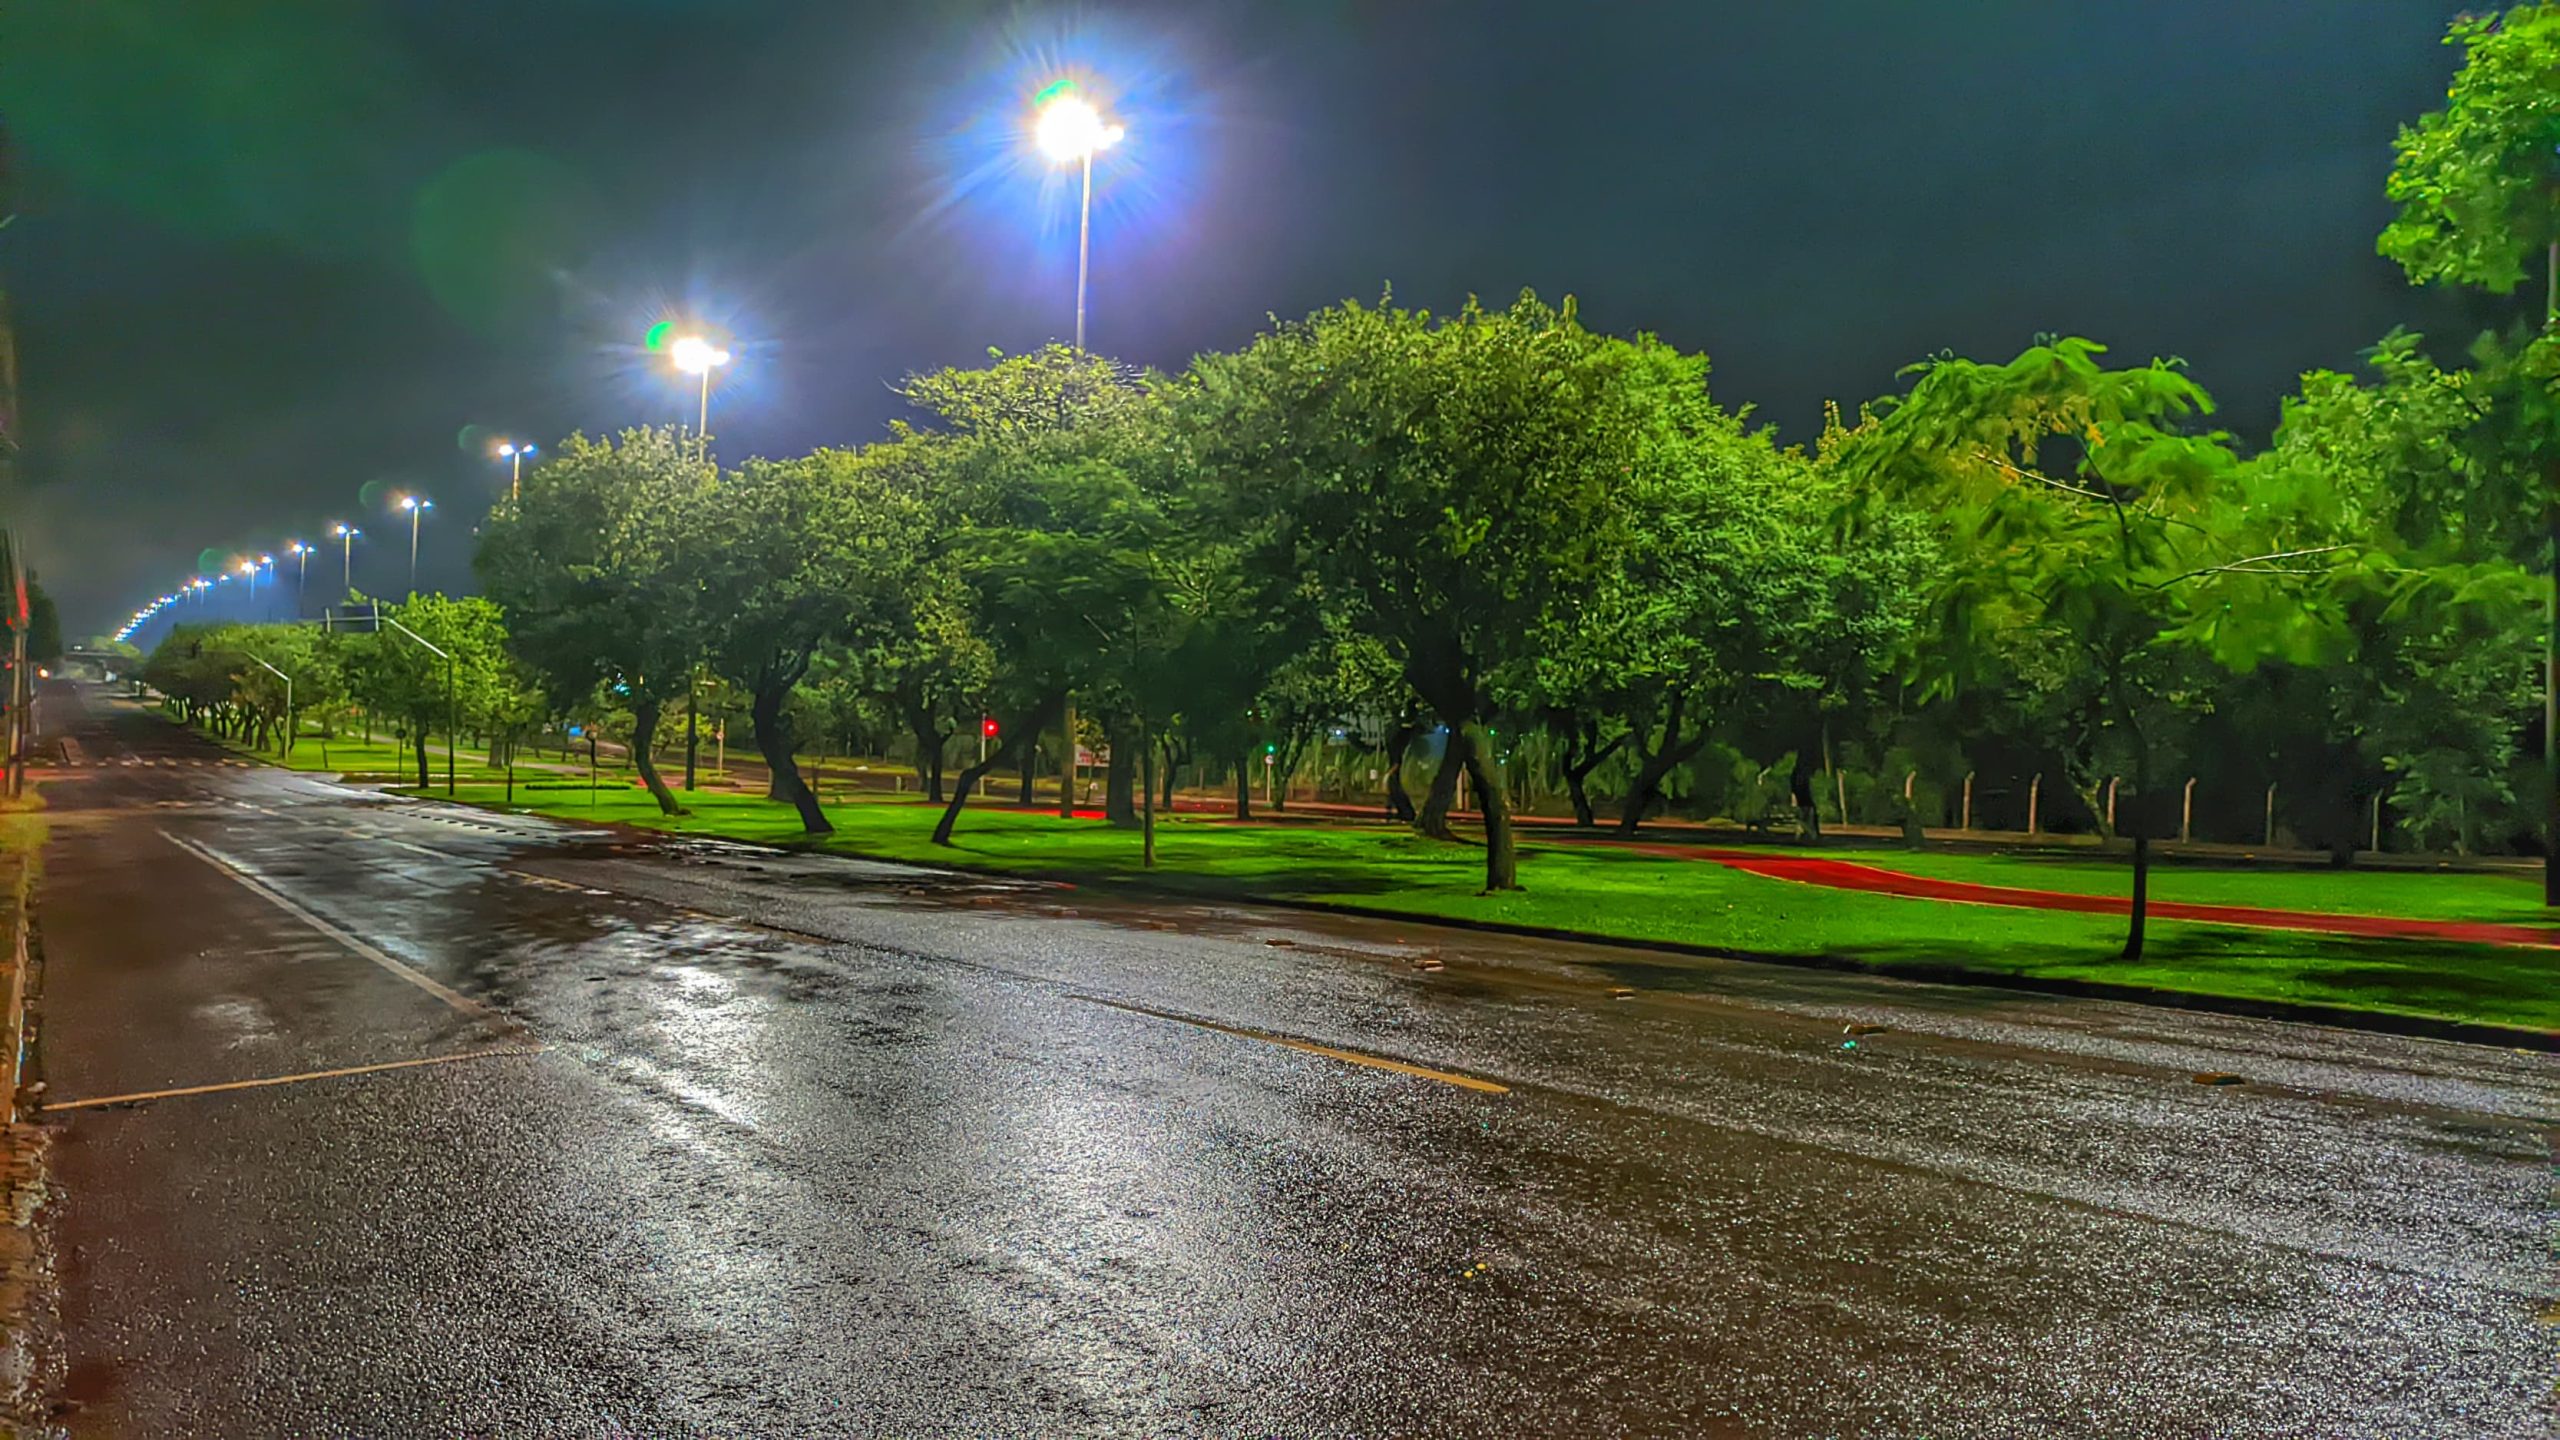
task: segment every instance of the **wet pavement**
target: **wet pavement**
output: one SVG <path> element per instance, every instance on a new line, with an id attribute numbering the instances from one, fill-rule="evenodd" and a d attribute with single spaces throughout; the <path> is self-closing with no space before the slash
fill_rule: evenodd
<path id="1" fill-rule="evenodd" d="M 1664 1434 L 1719 1436 L 2523 1436 L 2549 1433 L 2553 1385 L 2550 1133 L 2560 1082 L 2550 1057 L 2329 1030 L 1218 906 L 1144 903 L 1063 888 L 552 826 L 239 767 L 150 715 L 56 688 L 50 711 L 88 763 L 46 782 L 44 1070 L 54 1109 L 69 1431 L 75 1435 Z"/>

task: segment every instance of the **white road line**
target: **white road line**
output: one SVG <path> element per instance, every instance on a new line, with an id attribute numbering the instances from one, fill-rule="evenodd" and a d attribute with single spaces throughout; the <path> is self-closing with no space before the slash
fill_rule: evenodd
<path id="1" fill-rule="evenodd" d="M 105 1096 L 46 1104 L 40 1108 L 47 1113 L 278 1086 L 492 1058 L 529 1056 L 543 1053 L 544 1046 L 498 1048 L 261 1078 Z"/>
<path id="2" fill-rule="evenodd" d="M 513 1018 L 442 984 L 300 904 L 234 861 L 201 844 L 161 830 L 161 836 L 362 957 L 440 999 L 454 1010 L 500 1021 L 513 1030 L 522 1028 Z"/>

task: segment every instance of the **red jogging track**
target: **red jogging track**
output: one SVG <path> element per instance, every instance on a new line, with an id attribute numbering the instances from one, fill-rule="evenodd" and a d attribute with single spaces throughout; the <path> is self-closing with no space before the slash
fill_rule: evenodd
<path id="1" fill-rule="evenodd" d="M 1694 846 L 1638 845 L 1631 848 L 1675 858 L 1710 860 L 1747 873 L 1817 886 L 1949 902 L 2123 916 L 2130 912 L 2128 898 L 1978 884 L 1929 878 L 1846 861 Z M 2560 948 L 2560 930 L 2510 923 L 2431 920 L 2152 900 L 2146 909 L 2150 917 L 2259 928 L 2402 940 L 2437 941 L 2534 948 Z"/>

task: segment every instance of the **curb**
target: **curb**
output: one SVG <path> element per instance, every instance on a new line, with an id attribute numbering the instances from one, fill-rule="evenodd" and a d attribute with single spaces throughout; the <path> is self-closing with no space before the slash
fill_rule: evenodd
<path id="1" fill-rule="evenodd" d="M 2560 1054 L 2560 1032 L 2303 1002 L 2223 996 L 2070 978 L 2023 976 L 1945 963 L 1882 965 L 1844 955 L 1746 951 L 1675 941 L 1616 936 L 1507 922 L 1418 914 L 1376 907 L 1242 892 L 1208 893 L 1121 876 L 1094 877 L 1071 872 L 999 869 L 962 863 L 931 863 L 807 845 L 662 830 L 615 821 L 590 821 L 525 811 L 546 820 L 653 840 L 703 838 L 779 853 L 825 855 L 1005 879 L 1040 881 L 1179 901 L 1236 903 L 1507 936 L 1561 941 L 1610 949 L 1763 964 L 1942 985 L 2098 1000 L 2424 1039 Z M 431 797 L 418 797 L 475 809 L 501 808 Z"/>

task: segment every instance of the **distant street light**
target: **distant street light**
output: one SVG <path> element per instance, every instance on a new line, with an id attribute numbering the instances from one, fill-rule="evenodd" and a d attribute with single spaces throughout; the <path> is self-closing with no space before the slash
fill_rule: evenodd
<path id="1" fill-rule="evenodd" d="M 669 350 L 672 363 L 679 372 L 700 376 L 700 396 L 698 412 L 697 441 L 707 459 L 707 421 L 708 399 L 713 370 L 730 363 L 732 356 L 728 350 L 715 346 L 700 336 L 689 335 L 673 340 Z"/>
<path id="2" fill-rule="evenodd" d="M 1093 155 L 1119 142 L 1126 135 L 1124 126 L 1106 121 L 1093 106 L 1074 93 L 1072 81 L 1061 81 L 1044 91 L 1033 128 L 1037 146 L 1056 163 L 1076 163 L 1080 169 L 1079 246 L 1075 313 L 1074 344 L 1079 354 L 1085 350 L 1086 299 L 1089 263 Z"/>
<path id="3" fill-rule="evenodd" d="M 237 566 L 237 572 L 247 578 L 249 599 L 248 608 L 249 617 L 254 620 L 256 612 L 256 601 L 258 568 L 255 562 L 245 559 Z"/>
<path id="4" fill-rule="evenodd" d="M 338 522 L 332 526 L 332 534 L 342 540 L 342 589 L 347 597 L 352 595 L 351 571 L 351 553 L 352 541 L 363 533 L 360 529 Z"/>
<path id="5" fill-rule="evenodd" d="M 306 586 L 308 558 L 313 548 L 296 538 L 288 544 L 289 552 L 295 556 L 297 563 L 296 620 L 301 617 Z"/>
<path id="6" fill-rule="evenodd" d="M 412 522 L 412 540 L 410 562 L 410 582 L 412 595 L 417 594 L 417 576 L 419 545 L 419 523 L 424 513 L 433 508 L 433 501 L 414 495 L 402 496 L 399 507 L 410 514 Z"/>
<path id="7" fill-rule="evenodd" d="M 511 502 L 519 501 L 523 459 L 527 456 L 538 453 L 538 447 L 531 445 L 519 446 L 510 441 L 502 441 L 497 445 L 496 452 L 500 458 L 510 459 L 512 463 L 510 494 Z"/>

